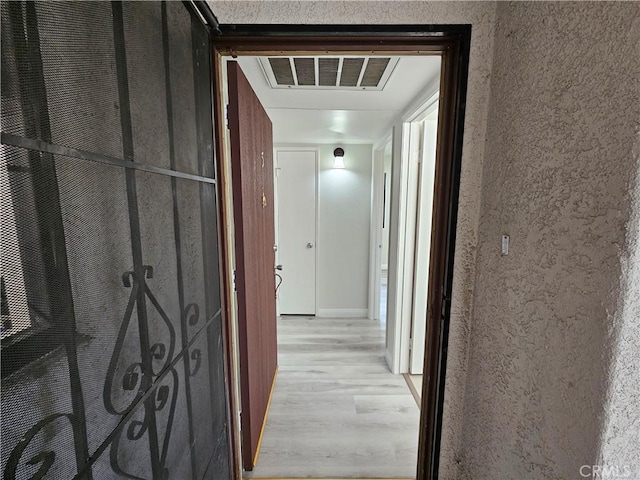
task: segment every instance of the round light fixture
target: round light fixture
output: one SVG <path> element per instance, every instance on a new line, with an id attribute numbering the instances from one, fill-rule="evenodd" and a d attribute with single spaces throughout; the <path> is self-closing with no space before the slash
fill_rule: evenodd
<path id="1" fill-rule="evenodd" d="M 341 148 L 336 148 L 333 153 L 334 155 L 334 161 L 333 168 L 341 169 L 345 169 L 344 158 L 344 150 Z"/>

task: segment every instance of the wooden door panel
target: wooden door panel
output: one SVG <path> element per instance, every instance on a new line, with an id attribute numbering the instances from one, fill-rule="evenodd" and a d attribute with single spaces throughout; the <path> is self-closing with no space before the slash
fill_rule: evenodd
<path id="1" fill-rule="evenodd" d="M 230 133 L 235 236 L 240 378 L 242 410 L 241 418 L 243 463 L 245 470 L 252 470 L 257 459 L 257 451 L 277 367 L 277 349 L 274 262 L 273 157 L 272 126 L 269 118 L 239 66 L 236 62 L 228 62 L 229 106 L 228 112 Z"/>

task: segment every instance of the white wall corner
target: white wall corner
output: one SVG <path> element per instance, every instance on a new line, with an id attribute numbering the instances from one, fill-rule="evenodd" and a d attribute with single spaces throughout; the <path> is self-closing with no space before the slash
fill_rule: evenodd
<path id="1" fill-rule="evenodd" d="M 394 361 L 393 356 L 389 349 L 387 348 L 386 347 L 384 356 L 388 367 L 393 374 L 400 374 L 399 369 L 397 365 L 394 365 Z"/>

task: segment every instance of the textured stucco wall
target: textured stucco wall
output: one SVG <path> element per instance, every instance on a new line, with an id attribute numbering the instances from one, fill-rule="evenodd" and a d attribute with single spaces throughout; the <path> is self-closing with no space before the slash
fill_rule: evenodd
<path id="1" fill-rule="evenodd" d="M 633 461 L 637 469 L 638 433 L 638 351 L 637 300 L 625 303 L 619 287 L 624 283 L 620 262 L 637 244 L 626 242 L 631 205 L 630 184 L 637 167 L 637 152 L 632 151 L 640 116 L 638 92 L 639 64 L 640 3 L 531 3 L 498 4 L 487 143 L 484 165 L 473 322 L 460 459 L 464 478 L 485 479 L 507 478 L 532 479 L 580 478 L 580 466 L 597 464 L 606 405 L 609 369 L 619 348 L 618 377 L 627 382 L 613 388 L 606 453 L 609 461 Z M 510 256 L 500 257 L 500 235 L 511 235 Z M 614 314 L 621 301 L 628 309 L 623 316 Z M 637 277 L 629 285 L 637 292 Z M 631 266 L 627 273 L 633 277 L 636 267 Z M 617 328 L 611 322 L 619 316 Z"/>
<path id="2" fill-rule="evenodd" d="M 366 1 L 348 2 L 340 1 L 320 2 L 298 1 L 288 2 L 208 1 L 221 23 L 372 24 L 472 24 L 472 33 L 461 179 L 460 206 L 458 219 L 453 298 L 447 370 L 447 383 L 442 443 L 441 478 L 456 478 L 458 470 L 458 436 L 463 427 L 462 416 L 466 376 L 473 289 L 475 277 L 475 249 L 479 212 L 481 176 L 485 141 L 490 73 L 492 62 L 495 4 L 491 2 L 370 2 Z"/>
<path id="3" fill-rule="evenodd" d="M 600 457 L 597 464 L 610 467 L 617 466 L 623 474 L 626 465 L 636 478 L 640 478 L 640 462 L 638 458 L 638 450 L 640 446 L 640 390 L 638 386 L 640 379 L 640 152 L 640 128 L 636 127 L 633 155 L 636 163 L 636 178 L 632 190 L 632 214 L 627 229 L 627 238 L 622 259 L 622 279 L 617 310 L 610 328 L 609 334 L 613 339 L 612 356 L 614 360 L 609 379 L 609 396 L 605 411 L 605 424 L 602 432 Z M 640 24 L 636 30 L 640 31 Z"/>

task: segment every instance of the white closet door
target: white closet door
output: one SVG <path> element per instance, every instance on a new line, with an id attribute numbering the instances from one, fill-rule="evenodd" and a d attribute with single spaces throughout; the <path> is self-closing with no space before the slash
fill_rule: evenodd
<path id="1" fill-rule="evenodd" d="M 279 150 L 277 156 L 278 232 L 278 248 L 277 257 L 282 269 L 279 273 L 283 280 L 278 292 L 279 314 L 315 315 L 316 307 L 316 159 L 316 151 L 285 151 Z"/>

